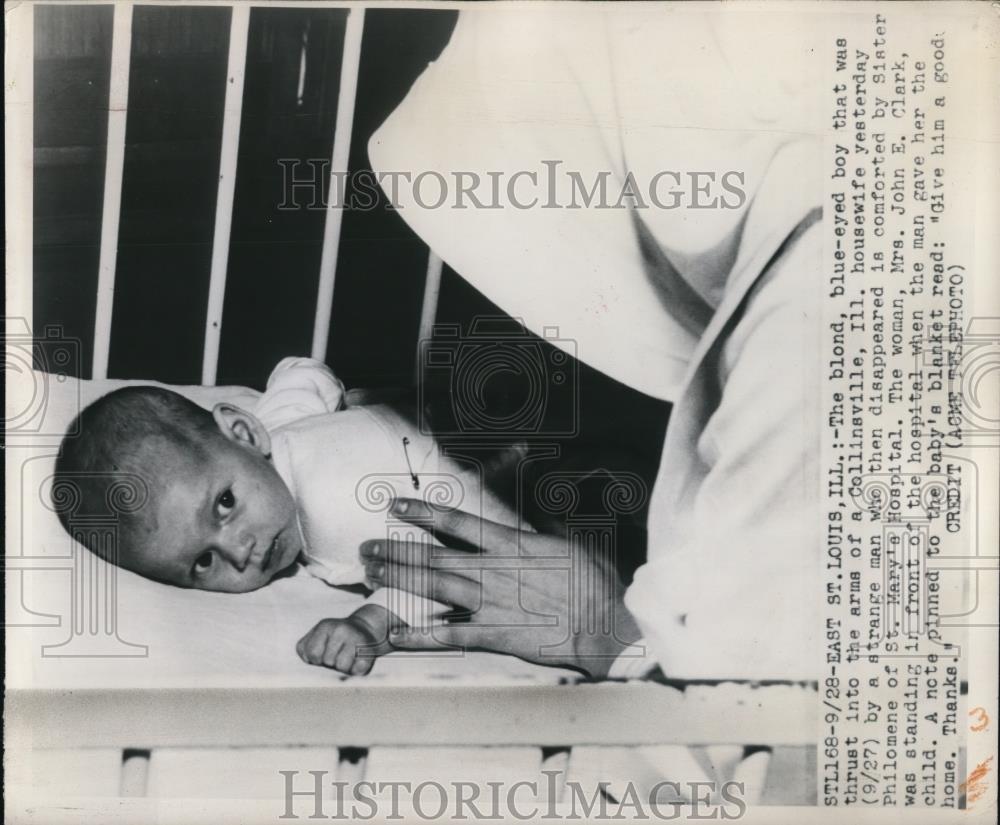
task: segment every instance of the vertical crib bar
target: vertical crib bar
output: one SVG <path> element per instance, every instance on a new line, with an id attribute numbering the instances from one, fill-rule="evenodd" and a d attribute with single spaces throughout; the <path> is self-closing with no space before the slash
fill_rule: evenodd
<path id="1" fill-rule="evenodd" d="M 7 315 L 13 318 L 19 316 L 25 319 L 25 325 L 30 328 L 33 310 L 32 302 L 33 244 L 33 182 L 34 18 L 33 4 L 22 4 L 4 9 L 8 31 L 19 31 L 22 36 L 6 38 L 5 70 L 5 148 L 7 179 L 5 189 L 7 292 Z M 9 332 L 15 331 L 11 322 Z"/>
<path id="2" fill-rule="evenodd" d="M 131 3 L 119 1 L 114 8 L 109 97 L 108 131 L 103 199 L 103 209 L 96 310 L 92 378 L 102 379 L 107 377 L 121 203 L 128 95 L 133 11 Z"/>
<path id="3" fill-rule="evenodd" d="M 431 338 L 437 310 L 443 266 L 442 259 L 431 249 L 428 254 L 427 268 L 419 329 L 417 341 L 414 383 L 419 384 L 422 377 L 422 366 L 421 343 Z"/>
<path id="4" fill-rule="evenodd" d="M 336 191 L 337 176 L 346 174 L 348 168 L 365 12 L 363 8 L 354 8 L 349 11 L 344 40 L 337 111 L 332 152 L 330 193 Z M 321 258 L 319 283 L 311 353 L 314 358 L 325 361 L 327 348 L 343 211 L 343 205 L 334 197 L 328 196 Z"/>
<path id="5" fill-rule="evenodd" d="M 148 784 L 149 763 L 151 754 L 149 750 L 131 749 L 124 749 L 122 756 L 122 763 L 120 777 L 119 795 L 123 797 L 142 797 L 146 795 Z"/>
<path id="6" fill-rule="evenodd" d="M 241 122 L 249 23 L 251 6 L 238 4 L 233 5 L 231 15 L 227 76 L 215 220 L 201 381 L 205 385 L 212 385 L 216 383 L 231 231 Z"/>

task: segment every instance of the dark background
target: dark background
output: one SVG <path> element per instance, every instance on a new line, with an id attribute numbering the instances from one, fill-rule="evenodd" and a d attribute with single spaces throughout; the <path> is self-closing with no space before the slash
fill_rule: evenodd
<path id="1" fill-rule="evenodd" d="M 135 6 L 134 12 L 122 206 L 108 376 L 198 384 L 200 377 L 221 138 L 230 13 L 226 7 Z M 278 209 L 285 196 L 281 159 L 330 158 L 346 12 L 341 9 L 254 8 L 251 17 L 218 381 L 262 388 L 273 365 L 285 355 L 306 355 L 310 349 L 325 214 L 323 210 Z M 90 378 L 106 147 L 112 6 L 37 6 L 35 11 L 34 329 L 57 325 L 80 345 L 80 377 Z M 428 249 L 393 211 L 381 203 L 374 210 L 344 212 L 327 361 L 350 387 L 411 387 Z M 575 435 L 556 438 L 560 456 L 533 464 L 533 479 L 554 469 L 572 472 L 633 470 L 653 485 L 669 408 L 578 363 L 575 384 L 552 392 L 578 392 L 578 427 Z M 368 169 L 368 138 L 405 96 L 413 82 L 449 41 L 457 11 L 375 9 L 366 14 L 350 159 L 351 171 Z M 474 318 L 504 314 L 445 266 L 437 319 L 468 330 Z M 624 525 L 625 577 L 644 555 L 645 507 Z M 486 386 L 486 396 L 496 409 L 518 409 L 525 388 L 509 374 Z M 432 419 L 447 420 L 453 400 L 446 381 L 428 387 L 425 396 Z M 599 511 L 605 473 L 597 472 L 582 486 L 581 510 Z M 298 92 L 304 43 L 306 64 L 302 95 Z M 567 398 L 553 398 L 552 410 L 566 408 Z M 551 345 L 531 336 L 541 352 Z"/>

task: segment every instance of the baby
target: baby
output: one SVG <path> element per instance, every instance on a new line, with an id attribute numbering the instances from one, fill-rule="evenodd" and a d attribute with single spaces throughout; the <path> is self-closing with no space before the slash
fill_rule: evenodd
<path id="1" fill-rule="evenodd" d="M 516 525 L 513 513 L 481 485 L 478 473 L 464 470 L 440 455 L 434 440 L 419 433 L 405 416 L 385 405 L 344 408 L 344 387 L 326 366 L 312 359 L 290 358 L 279 363 L 253 412 L 222 402 L 210 412 L 177 393 L 157 387 L 128 387 L 108 394 L 86 408 L 64 441 L 56 466 L 56 481 L 72 481 L 80 490 L 82 512 L 100 507 L 111 485 L 126 472 L 141 477 L 148 486 L 148 502 L 136 512 L 121 515 L 117 558 L 107 559 L 146 577 L 177 586 L 229 592 L 247 592 L 261 587 L 299 562 L 311 573 L 334 585 L 369 584 L 359 554 L 360 542 L 386 533 L 385 509 L 393 495 L 420 496 L 433 486 L 455 506 L 463 506 L 493 520 Z M 422 624 L 449 608 L 384 587 L 348 617 L 324 619 L 296 644 L 302 660 L 357 676 L 369 672 L 376 656 L 389 652 L 388 631 L 391 623 Z"/>

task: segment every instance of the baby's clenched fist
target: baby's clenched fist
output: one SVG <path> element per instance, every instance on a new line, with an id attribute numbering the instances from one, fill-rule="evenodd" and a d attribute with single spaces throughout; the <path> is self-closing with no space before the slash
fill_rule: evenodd
<path id="1" fill-rule="evenodd" d="M 370 671 L 377 656 L 384 652 L 387 645 L 385 635 L 379 638 L 369 623 L 352 615 L 346 618 L 322 620 L 298 642 L 296 648 L 299 656 L 307 663 L 331 668 L 348 675 L 364 675 Z"/>

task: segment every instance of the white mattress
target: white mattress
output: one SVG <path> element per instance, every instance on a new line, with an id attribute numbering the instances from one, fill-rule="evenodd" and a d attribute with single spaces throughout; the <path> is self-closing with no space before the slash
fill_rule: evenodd
<path id="1" fill-rule="evenodd" d="M 51 510 L 43 505 L 61 434 L 83 404 L 127 382 L 62 380 L 36 373 L 18 376 L 8 407 L 34 397 L 38 415 L 10 437 L 6 454 L 7 486 L 7 686 L 13 688 L 93 688 L 291 686 L 335 685 L 342 679 L 336 672 L 303 664 L 295 652 L 295 642 L 323 617 L 348 615 L 363 597 L 331 587 L 302 570 L 253 593 L 233 595 L 181 589 L 150 582 L 125 570 L 114 570 L 88 552 L 78 553 Z M 573 676 L 569 672 L 529 665 L 512 658 L 482 653 L 416 654 L 384 656 L 365 680 L 394 682 L 465 679 L 477 683 L 553 683 Z M 102 600 L 74 598 L 71 586 L 73 557 L 93 567 L 82 580 L 93 583 L 106 574 L 117 589 L 115 622 L 106 616 L 92 625 L 104 631 L 118 630 L 102 638 L 74 636 L 70 620 L 72 611 L 104 609 Z M 257 394 L 246 388 L 175 387 L 206 407 L 223 398 L 251 407 Z"/>

